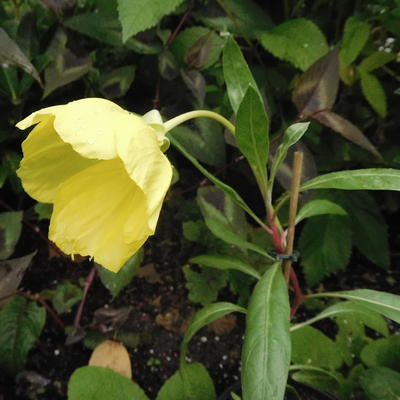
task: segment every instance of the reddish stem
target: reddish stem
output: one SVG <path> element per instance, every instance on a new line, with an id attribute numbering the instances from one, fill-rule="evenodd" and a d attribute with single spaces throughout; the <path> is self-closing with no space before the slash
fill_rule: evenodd
<path id="1" fill-rule="evenodd" d="M 92 268 L 84 283 L 84 286 L 83 295 L 77 311 L 74 320 L 74 328 L 77 329 L 80 327 L 80 323 L 88 291 L 91 286 L 93 282 L 97 272 L 95 267 L 92 267 Z"/>

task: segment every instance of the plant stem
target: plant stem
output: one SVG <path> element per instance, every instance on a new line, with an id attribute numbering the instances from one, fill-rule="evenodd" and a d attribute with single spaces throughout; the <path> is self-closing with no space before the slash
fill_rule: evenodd
<path id="1" fill-rule="evenodd" d="M 93 282 L 97 272 L 95 267 L 92 267 L 92 268 L 84 283 L 84 286 L 83 295 L 77 311 L 74 320 L 74 328 L 77 329 L 80 327 L 80 322 L 82 315 L 84 306 L 89 288 L 90 288 Z"/>
<path id="2" fill-rule="evenodd" d="M 223 125 L 233 134 L 235 134 L 235 129 L 234 125 L 225 118 L 219 114 L 215 112 L 207 110 L 194 110 L 196 111 L 191 111 L 180 115 L 169 120 L 164 122 L 164 126 L 167 132 L 179 125 L 189 120 L 194 118 L 205 117 L 211 118 L 217 121 Z"/>
<path id="3" fill-rule="evenodd" d="M 292 176 L 290 197 L 289 216 L 288 233 L 287 237 L 286 254 L 292 254 L 294 246 L 294 240 L 296 219 L 298 204 L 299 192 L 301 181 L 303 154 L 302 152 L 295 152 L 294 157 L 292 171 Z M 290 276 L 290 271 L 292 267 L 292 260 L 289 259 L 284 261 L 283 265 L 285 273 L 286 281 L 289 282 Z"/>

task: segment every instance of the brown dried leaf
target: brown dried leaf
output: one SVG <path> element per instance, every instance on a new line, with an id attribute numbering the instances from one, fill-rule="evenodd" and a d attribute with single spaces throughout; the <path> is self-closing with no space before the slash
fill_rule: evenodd
<path id="1" fill-rule="evenodd" d="M 1 261 L 0 262 L 0 298 L 5 297 L 15 292 L 19 285 L 23 277 L 26 270 L 29 266 L 32 260 L 36 253 L 36 251 L 23 257 Z M 9 298 L 0 302 L 0 308 L 6 304 L 11 298 Z"/>
<path id="2" fill-rule="evenodd" d="M 185 63 L 191 68 L 201 68 L 206 62 L 209 56 L 209 54 L 213 44 L 212 35 L 212 30 L 210 32 L 202 36 L 189 48 L 184 57 Z"/>
<path id="3" fill-rule="evenodd" d="M 376 157 L 381 158 L 381 156 L 373 144 L 369 140 L 362 132 L 361 130 L 354 125 L 349 121 L 341 116 L 331 111 L 323 111 L 313 115 L 313 118 L 320 122 L 322 124 L 330 128 L 344 137 L 348 140 L 354 143 L 375 155 Z"/>
<path id="4" fill-rule="evenodd" d="M 208 329 L 211 330 L 218 335 L 226 334 L 229 333 L 235 328 L 237 319 L 235 315 L 234 314 L 230 314 L 222 317 L 214 321 L 208 325 Z"/>
<path id="5" fill-rule="evenodd" d="M 130 379 L 132 378 L 132 370 L 130 358 L 128 351 L 122 343 L 109 340 L 106 340 L 96 347 L 91 356 L 89 362 L 88 366 L 97 366 L 109 368 L 122 375 Z"/>
<path id="6" fill-rule="evenodd" d="M 309 67 L 301 76 L 293 93 L 293 100 L 302 118 L 306 119 L 309 115 L 321 110 L 327 110 L 331 109 L 336 99 L 339 81 L 339 72 L 338 49 L 335 48 L 322 57 Z"/>
<path id="7" fill-rule="evenodd" d="M 161 283 L 162 281 L 160 276 L 156 270 L 154 264 L 150 263 L 143 266 L 139 268 L 136 275 L 137 277 L 146 279 L 148 282 L 153 284 L 156 283 Z"/>
<path id="8" fill-rule="evenodd" d="M 172 310 L 164 314 L 158 314 L 155 319 L 156 324 L 161 326 L 170 331 L 176 332 L 180 333 L 180 325 L 179 323 L 182 319 L 181 315 L 177 309 L 172 309 Z"/>
<path id="9" fill-rule="evenodd" d="M 125 323 L 129 316 L 131 309 L 128 307 L 119 308 L 117 309 L 109 307 L 98 308 L 94 313 L 93 321 L 91 325 L 96 327 L 103 333 L 111 332 L 118 328 Z"/>

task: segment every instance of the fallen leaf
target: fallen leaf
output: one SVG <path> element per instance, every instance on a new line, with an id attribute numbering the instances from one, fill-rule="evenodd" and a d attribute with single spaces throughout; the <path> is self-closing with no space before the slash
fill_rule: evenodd
<path id="1" fill-rule="evenodd" d="M 36 253 L 36 251 L 23 257 L 1 261 L 0 262 L 0 298 L 5 297 L 15 292 L 19 285 L 23 277 L 26 270 L 29 266 L 32 260 Z M 0 308 L 6 304 L 11 298 L 8 298 L 0 302 Z"/>
<path id="2" fill-rule="evenodd" d="M 97 309 L 94 313 L 94 316 L 92 326 L 95 326 L 100 332 L 105 333 L 113 331 L 118 328 L 127 320 L 131 310 L 129 307 L 125 307 L 116 309 L 110 307 Z"/>
<path id="3" fill-rule="evenodd" d="M 211 330 L 218 335 L 226 334 L 229 333 L 235 328 L 236 324 L 236 316 L 232 314 L 228 315 L 226 315 L 214 321 L 208 325 L 208 329 Z"/>
<path id="4" fill-rule="evenodd" d="M 154 264 L 150 263 L 143 266 L 138 269 L 136 276 L 140 278 L 143 278 L 150 283 L 154 284 L 155 283 L 161 283 L 162 281 L 160 276 L 156 270 Z"/>
<path id="5" fill-rule="evenodd" d="M 177 332 L 175 333 L 180 333 L 181 329 L 181 324 L 178 323 L 182 320 L 180 313 L 177 309 L 172 309 L 171 311 L 164 314 L 158 314 L 155 319 L 156 324 L 160 325 L 161 326 L 170 331 Z"/>
<path id="6" fill-rule="evenodd" d="M 110 340 L 106 340 L 96 347 L 91 356 L 88 365 L 91 366 L 97 366 L 109 368 L 122 375 L 130 379 L 132 378 L 132 370 L 130 358 L 128 351 L 122 343 Z"/>

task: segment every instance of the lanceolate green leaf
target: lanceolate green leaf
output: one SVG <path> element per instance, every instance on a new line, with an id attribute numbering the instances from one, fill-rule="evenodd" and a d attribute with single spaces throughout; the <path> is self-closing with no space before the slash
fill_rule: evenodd
<path id="1" fill-rule="evenodd" d="M 330 292 L 312 294 L 308 297 L 330 297 L 343 298 L 363 305 L 373 310 L 398 323 L 400 323 L 400 296 L 389 293 L 367 289 L 358 289 L 352 291 Z"/>
<path id="2" fill-rule="evenodd" d="M 344 315 L 348 314 L 355 315 L 361 320 L 363 324 L 386 336 L 389 334 L 386 321 L 379 313 L 373 311 L 369 308 L 351 301 L 342 301 L 330 306 L 314 317 L 304 322 L 291 326 L 290 330 L 293 331 L 303 328 L 305 326 L 309 325 L 326 318 L 334 318 L 340 315 Z"/>
<path id="3" fill-rule="evenodd" d="M 269 185 L 272 185 L 275 179 L 276 175 L 278 171 L 285 159 L 288 153 L 289 148 L 293 145 L 300 140 L 307 130 L 309 126 L 309 122 L 296 123 L 288 127 L 285 132 L 281 143 L 276 152 L 274 157 L 271 169 L 270 177 L 270 181 Z"/>
<path id="4" fill-rule="evenodd" d="M 122 27 L 122 34 L 124 42 L 132 36 L 139 32 L 155 26 L 161 19 L 161 18 L 175 10 L 182 2 L 184 0 L 148 0 L 144 2 L 141 0 L 118 0 L 118 9 L 119 17 Z"/>
<path id="5" fill-rule="evenodd" d="M 196 263 L 205 266 L 225 270 L 234 269 L 240 271 L 257 279 L 260 279 L 260 273 L 250 265 L 247 262 L 243 261 L 237 257 L 235 257 L 224 255 L 219 255 L 206 254 L 194 257 L 189 260 L 190 263 Z"/>
<path id="6" fill-rule="evenodd" d="M 302 206 L 297 215 L 296 220 L 296 224 L 307 218 L 319 215 L 327 214 L 346 215 L 347 213 L 340 205 L 333 202 L 333 201 L 322 199 L 315 199 L 308 202 L 303 206 Z"/>
<path id="7" fill-rule="evenodd" d="M 234 37 L 229 37 L 223 51 L 223 73 L 227 88 L 228 95 L 233 111 L 237 113 L 241 102 L 250 84 L 257 92 L 258 90 L 257 85 L 243 56 L 239 46 L 233 38 Z"/>
<path id="8" fill-rule="evenodd" d="M 387 106 L 386 95 L 382 86 L 379 80 L 374 75 L 359 69 L 360 79 L 362 91 L 366 99 L 371 106 L 381 117 L 385 117 L 387 113 Z"/>
<path id="9" fill-rule="evenodd" d="M 169 135 L 170 142 L 201 172 L 212 182 L 219 188 L 222 190 L 238 205 L 254 219 L 261 226 L 265 226 L 261 219 L 255 215 L 255 214 L 244 201 L 238 193 L 231 187 L 227 185 L 221 181 L 216 177 L 204 168 L 194 157 L 189 154 L 186 150 L 176 139 Z"/>
<path id="10" fill-rule="evenodd" d="M 181 363 L 185 362 L 188 344 L 197 331 L 219 318 L 231 313 L 234 312 L 246 313 L 246 309 L 229 302 L 218 302 L 206 306 L 197 312 L 194 316 L 191 322 L 184 335 L 183 340 L 181 344 Z"/>
<path id="11" fill-rule="evenodd" d="M 267 187 L 267 161 L 269 150 L 269 121 L 261 99 L 258 93 L 252 86 L 248 86 L 247 90 L 240 104 L 237 114 L 236 126 L 235 133 L 236 143 L 239 149 L 247 159 L 255 176 L 262 195 L 266 199 Z"/>
<path id="12" fill-rule="evenodd" d="M 320 189 L 330 189 L 328 188 L 347 190 L 389 190 L 400 191 L 400 170 L 392 169 L 385 169 L 370 169 L 350 170 L 330 173 L 319 176 L 305 183 L 301 186 L 301 190 Z"/>
<path id="13" fill-rule="evenodd" d="M 291 344 L 289 332 L 289 319 L 290 310 L 287 287 L 281 268 L 281 264 L 277 263 L 268 270 L 256 286 L 251 297 L 248 309 L 246 330 L 242 356 L 242 378 L 243 400 L 283 400 L 285 391 L 291 352 Z"/>

